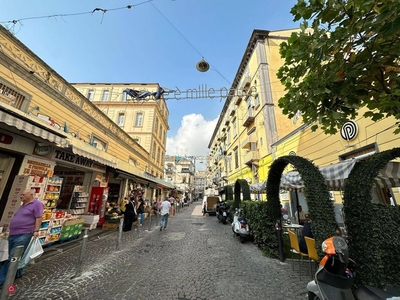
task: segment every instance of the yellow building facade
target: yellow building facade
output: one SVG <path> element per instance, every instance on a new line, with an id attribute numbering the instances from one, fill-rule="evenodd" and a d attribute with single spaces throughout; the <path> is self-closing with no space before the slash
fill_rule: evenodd
<path id="1" fill-rule="evenodd" d="M 131 89 L 137 91 L 148 92 L 153 93 L 159 88 L 159 84 L 119 83 L 71 83 L 75 88 L 90 101 L 95 105 L 115 123 L 149 153 L 148 157 L 143 167 L 150 174 L 158 178 L 163 178 L 164 168 L 164 160 L 166 149 L 167 132 L 169 129 L 168 122 L 169 112 L 164 98 L 156 99 L 149 96 L 142 100 L 134 99 L 124 91 Z"/>
<path id="2" fill-rule="evenodd" d="M 274 31 L 254 30 L 244 54 L 234 81 L 231 88 L 231 92 L 224 105 L 209 145 L 210 151 L 210 159 L 208 167 L 208 171 L 212 173 L 213 183 L 222 192 L 224 186 L 234 184 L 237 179 L 246 179 L 249 184 L 266 182 L 271 164 L 278 157 L 289 155 L 295 155 L 310 159 L 317 167 L 323 167 L 353 158 L 360 159 L 378 152 L 398 147 L 399 141 L 399 136 L 392 133 L 396 128 L 396 122 L 394 118 L 386 118 L 377 122 L 362 117 L 364 111 L 360 110 L 358 118 L 347 122 L 336 135 L 327 135 L 320 130 L 313 132 L 310 126 L 302 124 L 300 113 L 290 120 L 283 114 L 278 106 L 278 100 L 285 94 L 284 89 L 276 75 L 279 69 L 285 62 L 280 58 L 279 49 L 280 43 L 288 38 L 294 30 Z M 395 187 L 390 189 L 380 188 L 372 190 L 373 201 L 377 203 L 396 204 L 399 200 L 399 188 Z M 307 212 L 307 204 L 305 196 L 300 190 L 296 196 L 293 192 L 282 192 L 281 199 L 289 211 L 295 211 L 294 199 L 298 197 L 303 209 Z M 332 199 L 335 204 L 336 216 L 340 223 L 341 219 L 342 194 L 338 191 L 331 191 Z M 251 199 L 266 199 L 265 190 L 260 193 L 254 192 Z M 289 165 L 285 173 L 293 168 Z"/>
<path id="3" fill-rule="evenodd" d="M 283 94 L 283 88 L 276 76 L 277 71 L 283 63 L 279 53 L 279 45 L 290 36 L 292 30 L 274 31 L 254 30 L 248 44 L 226 101 L 209 144 L 210 152 L 209 171 L 213 173 L 214 184 L 221 188 L 226 185 L 231 185 L 238 179 L 245 179 L 250 183 L 262 182 L 266 180 L 270 164 L 272 163 L 272 145 L 300 126 L 282 115 L 281 111 L 277 106 L 277 101 Z"/>
<path id="4" fill-rule="evenodd" d="M 148 169 L 150 153 L 97 107 L 3 27 L 0 26 L 0 189 L 0 211 L 3 215 L 0 226 L 6 225 L 15 205 L 10 195 L 14 180 L 18 175 L 31 176 L 44 175 L 49 176 L 53 174 L 63 179 L 64 196 L 62 208 L 69 210 L 68 203 L 71 199 L 74 186 L 84 186 L 89 196 L 94 187 L 100 187 L 109 192 L 106 196 L 108 202 L 118 202 L 124 197 L 134 193 L 140 194 L 149 199 L 160 198 L 174 187 L 162 179 L 162 171 L 157 176 Z M 90 213 L 89 201 L 86 205 L 75 211 L 76 214 Z M 162 121 L 164 128 L 168 128 L 166 117 Z M 164 106 L 164 112 L 168 110 Z"/>

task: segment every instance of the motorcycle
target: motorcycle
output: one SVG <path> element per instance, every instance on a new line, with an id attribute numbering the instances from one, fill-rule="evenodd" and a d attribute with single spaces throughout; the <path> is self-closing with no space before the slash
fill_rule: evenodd
<path id="1" fill-rule="evenodd" d="M 319 263 L 319 267 L 315 274 L 315 278 L 307 284 L 308 296 L 308 300 L 339 300 L 343 299 L 350 300 L 373 300 L 388 299 L 400 295 L 397 290 L 386 291 L 376 288 L 368 286 L 363 286 L 356 289 L 353 294 L 351 287 L 355 278 L 355 271 L 356 265 L 354 261 L 349 258 L 348 251 L 348 247 L 345 239 L 339 236 L 336 236 L 326 239 L 322 244 L 322 251 L 326 254 Z"/>
<path id="2" fill-rule="evenodd" d="M 250 235 L 250 232 L 249 227 L 246 220 L 242 217 L 240 216 L 241 210 L 236 208 L 232 224 L 232 230 L 234 234 L 240 237 L 240 242 L 243 244 Z"/>
<path id="3" fill-rule="evenodd" d="M 216 212 L 217 216 L 217 220 L 218 219 L 220 223 L 225 224 L 227 223 L 228 211 L 225 202 L 221 202 L 219 203 L 218 203 Z"/>

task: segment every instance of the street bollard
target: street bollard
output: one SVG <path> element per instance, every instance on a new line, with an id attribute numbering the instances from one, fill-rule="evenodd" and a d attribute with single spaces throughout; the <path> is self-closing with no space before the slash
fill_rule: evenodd
<path id="1" fill-rule="evenodd" d="M 278 241 L 278 248 L 279 258 L 281 262 L 284 262 L 285 260 L 284 250 L 283 247 L 282 230 L 282 220 L 278 220 L 277 219 L 275 227 L 276 226 Z"/>
<path id="2" fill-rule="evenodd" d="M 120 244 L 122 235 L 123 223 L 123 219 L 124 218 L 120 217 L 120 222 L 118 230 L 118 236 L 116 248 L 117 251 L 120 250 Z"/>
<path id="3" fill-rule="evenodd" d="M 149 214 L 149 222 L 148 231 L 151 231 L 152 217 L 152 211 L 150 211 Z"/>
<path id="4" fill-rule="evenodd" d="M 11 258 L 10 259 L 8 271 L 6 277 L 6 278 L 3 284 L 3 290 L 2 288 L 0 299 L 3 300 L 9 299 L 9 292 L 11 292 L 11 290 L 15 291 L 15 288 L 8 289 L 10 285 L 13 285 L 14 281 L 17 271 L 21 256 L 22 256 L 24 250 L 24 246 L 17 246 L 14 251 Z"/>
<path id="5" fill-rule="evenodd" d="M 141 230 L 140 227 L 140 220 L 141 216 L 140 215 L 136 215 L 138 216 L 137 219 L 137 225 L 138 237 L 140 237 Z"/>
<path id="6" fill-rule="evenodd" d="M 76 277 L 80 276 L 85 252 L 88 238 L 88 228 L 84 228 L 84 235 L 82 239 L 81 249 L 76 271 L 75 276 Z"/>

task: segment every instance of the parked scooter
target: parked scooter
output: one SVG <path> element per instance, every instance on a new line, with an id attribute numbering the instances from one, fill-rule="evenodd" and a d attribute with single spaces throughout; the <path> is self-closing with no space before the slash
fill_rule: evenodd
<path id="1" fill-rule="evenodd" d="M 219 202 L 217 205 L 217 209 L 216 211 L 217 217 L 220 223 L 224 224 L 224 226 L 227 222 L 228 212 L 225 202 Z"/>
<path id="2" fill-rule="evenodd" d="M 242 217 L 240 216 L 241 210 L 236 208 L 232 224 L 232 230 L 236 235 L 240 237 L 240 242 L 243 244 L 250 235 L 250 232 L 249 227 L 246 220 Z"/>
<path id="3" fill-rule="evenodd" d="M 309 282 L 307 286 L 309 300 L 339 300 L 343 299 L 350 300 L 373 300 L 389 299 L 393 297 L 397 294 L 394 290 L 391 292 L 387 292 L 377 288 L 367 286 L 356 289 L 353 295 L 351 288 L 355 278 L 355 262 L 349 259 L 347 242 L 342 237 L 338 236 L 330 237 L 322 243 L 322 251 L 326 254 L 320 262 L 319 267 L 315 275 L 315 279 Z"/>

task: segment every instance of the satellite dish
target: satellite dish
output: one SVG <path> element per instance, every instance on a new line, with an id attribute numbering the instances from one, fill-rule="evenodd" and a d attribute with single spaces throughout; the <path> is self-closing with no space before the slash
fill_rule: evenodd
<path id="1" fill-rule="evenodd" d="M 202 60 L 197 63 L 196 65 L 196 69 L 201 72 L 205 72 L 209 70 L 210 66 L 203 58 Z"/>

